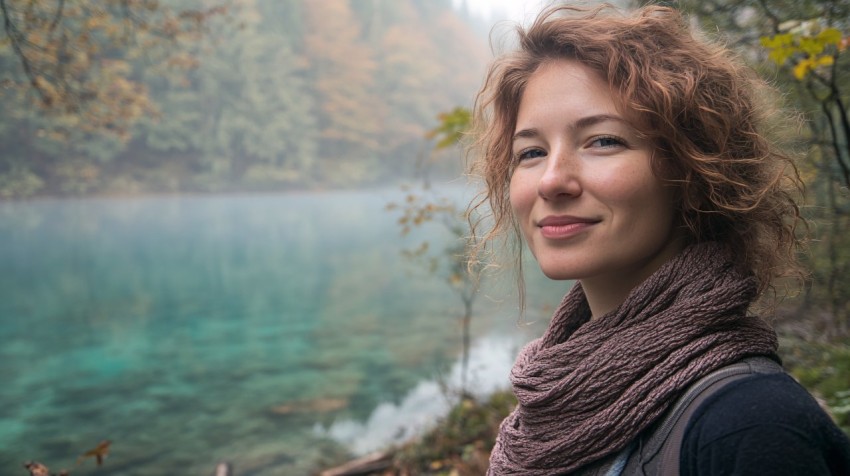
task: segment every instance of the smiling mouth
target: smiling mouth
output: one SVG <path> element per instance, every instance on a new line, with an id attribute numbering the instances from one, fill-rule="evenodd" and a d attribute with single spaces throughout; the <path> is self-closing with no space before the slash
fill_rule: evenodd
<path id="1" fill-rule="evenodd" d="M 543 238 L 554 239 L 563 239 L 575 236 L 587 230 L 597 224 L 600 220 L 596 220 L 574 217 L 547 217 L 537 223 Z"/>

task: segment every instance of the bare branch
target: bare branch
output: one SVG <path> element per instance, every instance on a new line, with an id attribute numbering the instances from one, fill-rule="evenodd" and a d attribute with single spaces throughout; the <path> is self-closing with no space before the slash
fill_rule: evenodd
<path id="1" fill-rule="evenodd" d="M 826 117 L 832 139 L 830 142 L 837 162 L 841 170 L 845 184 L 850 185 L 850 167 L 844 162 L 841 149 L 839 143 L 838 131 L 837 131 L 833 114 L 830 108 L 830 101 L 821 101 L 820 104 L 822 112 Z"/>
<path id="2" fill-rule="evenodd" d="M 841 98 L 837 93 L 834 98 L 834 101 L 838 109 L 841 127 L 846 143 L 850 142 L 850 119 L 847 112 L 846 107 Z M 845 163 L 843 158 L 839 156 L 837 159 L 841 166 L 844 176 L 845 185 L 850 188 L 850 167 Z M 837 154 L 840 149 L 838 146 L 838 138 L 833 130 L 833 139 L 836 144 Z M 850 147 L 848 147 L 848 153 L 850 153 Z"/>
<path id="3" fill-rule="evenodd" d="M 767 17 L 770 19 L 772 26 L 773 33 L 775 34 L 779 33 L 779 26 L 782 22 L 778 16 L 774 13 L 772 11 L 769 7 L 766 0 L 759 0 L 759 4 Z"/>
<path id="4" fill-rule="evenodd" d="M 38 77 L 21 45 L 23 36 L 13 24 L 6 0 L 0 0 L 0 6 L 4 19 L 4 29 L 9 37 L 13 49 L 21 62 L 22 66 L 31 86 L 40 95 L 42 102 L 49 107 L 53 101 L 46 93 L 40 85 L 36 77 Z"/>
<path id="5" fill-rule="evenodd" d="M 58 0 L 59 3 L 55 14 L 53 20 L 50 25 L 48 29 L 48 33 L 51 34 L 53 33 L 61 20 L 64 10 L 64 6 L 65 0 Z"/>

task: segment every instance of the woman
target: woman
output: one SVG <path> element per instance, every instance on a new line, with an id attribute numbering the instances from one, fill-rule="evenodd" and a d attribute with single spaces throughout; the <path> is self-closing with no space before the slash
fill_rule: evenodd
<path id="1" fill-rule="evenodd" d="M 795 228 L 800 218 L 794 197 L 799 188 L 794 165 L 765 139 L 764 117 L 772 111 L 759 102 L 761 84 L 724 49 L 694 37 L 675 10 L 650 6 L 627 18 L 604 8 L 586 13 L 563 7 L 544 12 L 528 30 L 519 30 L 519 49 L 496 60 L 477 99 L 475 120 L 479 127 L 477 170 L 488 184 L 481 204 L 489 203 L 494 225 L 485 242 L 511 231 L 519 234 L 548 278 L 577 281 L 556 311 L 548 331 L 521 351 L 510 377 L 520 404 L 503 423 L 490 462 L 490 474 L 667 474 L 649 463 L 645 452 L 668 414 L 686 412 L 684 434 L 673 437 L 674 471 L 683 474 L 850 474 L 850 443 L 807 393 L 785 373 L 773 371 L 778 339 L 768 324 L 748 311 L 757 299 L 772 290 L 776 277 L 800 275 Z M 696 403 L 680 403 L 681 395 L 694 395 L 694 383 L 756 355 L 767 361 L 765 372 L 748 363 L 747 374 L 701 393 Z"/>

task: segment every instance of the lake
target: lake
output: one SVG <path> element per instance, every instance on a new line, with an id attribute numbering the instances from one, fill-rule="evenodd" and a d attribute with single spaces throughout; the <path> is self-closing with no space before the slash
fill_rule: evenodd
<path id="1" fill-rule="evenodd" d="M 71 473 L 123 475 L 210 474 L 218 461 L 232 461 L 237 475 L 302 475 L 348 452 L 360 454 L 409 437 L 432 424 L 446 409 L 459 375 L 461 301 L 438 275 L 427 272 L 401 254 L 426 239 L 435 250 L 451 242 L 449 234 L 432 224 L 401 238 L 396 215 L 384 209 L 387 203 L 404 199 L 399 190 L 291 194 L 159 197 L 29 201 L 0 204 L 0 474 L 26 474 L 22 462 L 36 460 Z M 529 302 L 534 302 L 520 326 L 511 276 L 488 277 L 475 305 L 473 351 L 469 377 L 474 389 L 484 393 L 507 385 L 508 370 L 520 345 L 539 334 L 567 286 L 548 282 L 527 265 Z M 107 439 L 112 441 L 110 456 L 98 471 L 92 458 L 75 467 L 78 455 Z"/>

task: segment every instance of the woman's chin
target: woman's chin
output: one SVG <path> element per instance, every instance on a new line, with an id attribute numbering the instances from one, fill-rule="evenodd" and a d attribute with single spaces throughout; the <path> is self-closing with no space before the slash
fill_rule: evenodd
<path id="1" fill-rule="evenodd" d="M 577 279 L 574 274 L 562 269 L 548 269 L 541 266 L 540 269 L 543 274 L 548 278 L 552 280 L 564 280 L 564 281 Z"/>

